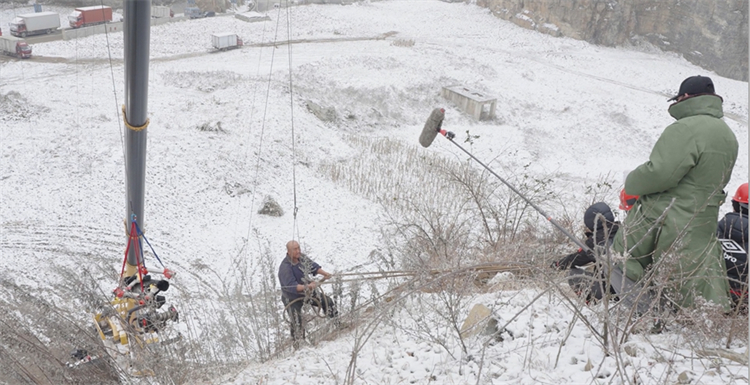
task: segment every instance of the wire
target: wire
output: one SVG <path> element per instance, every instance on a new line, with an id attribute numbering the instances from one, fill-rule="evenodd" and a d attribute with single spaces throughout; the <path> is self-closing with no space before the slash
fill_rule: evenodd
<path id="1" fill-rule="evenodd" d="M 111 50 L 111 45 L 109 39 L 108 29 L 105 24 L 105 28 L 104 26 L 106 45 L 109 65 L 112 83 L 112 87 L 115 103 L 116 120 L 118 123 L 118 128 L 123 156 L 125 175 L 125 185 L 128 186 L 128 176 L 125 168 L 127 164 L 127 158 L 124 140 L 124 134 L 120 120 L 121 120 L 119 108 L 119 101 L 117 95 L 116 82 L 115 84 Z M 102 8 L 102 13 L 104 13 L 104 8 L 103 0 L 100 0 L 100 4 Z M 128 198 L 128 203 L 131 204 L 129 196 Z"/>
<path id="2" fill-rule="evenodd" d="M 254 212 L 254 206 L 258 183 L 258 178 L 260 167 L 260 163 L 262 155 L 262 148 L 264 133 L 262 126 L 258 144 L 258 150 L 254 175 L 252 184 L 253 186 L 253 191 L 251 195 L 250 214 L 248 221 L 246 239 L 246 244 L 250 238 L 250 233 L 252 229 L 252 223 Z M 255 106 L 258 87 L 258 83 L 255 83 L 253 89 L 250 114 L 250 119 L 249 119 L 251 127 L 248 130 L 248 138 L 252 138 L 251 130 L 255 115 Z M 259 77 L 263 51 L 262 46 L 259 51 L 257 69 L 256 67 L 255 76 Z M 263 27 L 261 37 L 261 42 L 265 41 L 266 23 L 263 23 Z M 250 146 L 246 146 L 245 160 L 246 162 L 249 154 Z M 246 253 L 249 253 L 249 248 L 246 248 Z M 266 98 L 266 104 L 268 99 Z"/>
<path id="3" fill-rule="evenodd" d="M 292 239 L 298 239 L 299 233 L 297 220 L 298 208 L 297 203 L 296 180 L 296 146 L 294 124 L 294 96 L 292 62 L 292 47 L 291 38 L 292 32 L 291 7 L 288 0 L 287 1 L 286 11 L 287 25 L 287 37 L 288 59 L 290 104 L 292 145 L 292 166 L 293 188 L 293 199 L 294 203 L 293 210 L 293 230 Z"/>

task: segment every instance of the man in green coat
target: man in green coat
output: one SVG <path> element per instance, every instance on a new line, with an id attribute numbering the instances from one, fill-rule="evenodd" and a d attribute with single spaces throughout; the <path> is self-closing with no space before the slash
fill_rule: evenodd
<path id="1" fill-rule="evenodd" d="M 698 295 L 729 310 L 728 283 L 720 246 L 715 235 L 720 205 L 725 201 L 726 194 L 723 190 L 730 179 L 738 152 L 738 143 L 733 132 L 723 121 L 722 98 L 714 93 L 714 87 L 710 77 L 694 76 L 682 81 L 678 95 L 669 100 L 674 102 L 667 111 L 677 120 L 667 127 L 657 141 L 648 160 L 629 173 L 625 182 L 626 194 L 641 195 L 628 214 L 614 241 L 613 250 L 626 258 L 623 267 L 625 277 L 637 283 L 646 277 L 652 265 L 658 266 L 656 284 L 664 284 L 669 296 L 681 307 L 691 307 Z"/>

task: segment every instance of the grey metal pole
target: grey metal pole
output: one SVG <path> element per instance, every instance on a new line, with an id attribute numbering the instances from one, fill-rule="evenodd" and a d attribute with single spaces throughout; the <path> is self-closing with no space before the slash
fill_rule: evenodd
<path id="1" fill-rule="evenodd" d="M 127 226 L 126 230 L 129 234 L 134 214 L 139 227 L 144 231 L 145 172 L 146 166 L 148 85 L 150 42 L 151 0 L 125 0 L 123 6 L 124 65 L 125 79 L 125 104 L 124 109 L 126 126 L 125 135 L 125 141 L 126 153 L 125 160 L 127 184 L 126 209 Z M 128 265 L 137 266 L 135 246 L 131 245 L 127 258 Z"/>

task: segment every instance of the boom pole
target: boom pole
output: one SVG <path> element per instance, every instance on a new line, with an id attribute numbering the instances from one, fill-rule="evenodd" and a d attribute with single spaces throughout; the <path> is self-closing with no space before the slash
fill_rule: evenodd
<path id="1" fill-rule="evenodd" d="M 127 192 L 126 199 L 126 232 L 131 231 L 133 218 L 145 232 L 144 210 L 147 134 L 148 120 L 147 115 L 150 42 L 151 0 L 124 0 L 124 21 L 123 27 L 124 45 L 125 101 L 123 108 L 125 126 L 125 159 Z M 127 259 L 129 273 L 134 272 L 137 265 L 136 248 L 130 246 Z M 128 243 L 133 239 L 128 233 Z"/>

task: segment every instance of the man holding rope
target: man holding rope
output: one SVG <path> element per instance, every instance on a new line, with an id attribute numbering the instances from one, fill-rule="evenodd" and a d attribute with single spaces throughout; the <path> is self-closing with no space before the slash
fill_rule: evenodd
<path id="1" fill-rule="evenodd" d="M 331 274 L 322 269 L 320 265 L 303 254 L 297 241 L 292 240 L 286 244 L 287 253 L 280 266 L 278 275 L 282 291 L 282 301 L 288 313 L 291 323 L 290 329 L 294 348 L 299 348 L 299 341 L 304 339 L 304 329 L 302 323 L 301 312 L 304 302 L 309 301 L 311 305 L 320 308 L 328 318 L 334 318 L 334 324 L 338 326 L 339 320 L 335 304 L 331 298 L 324 294 L 318 288 L 319 283 L 311 278 L 318 274 L 322 275 L 324 280 L 330 278 Z"/>

